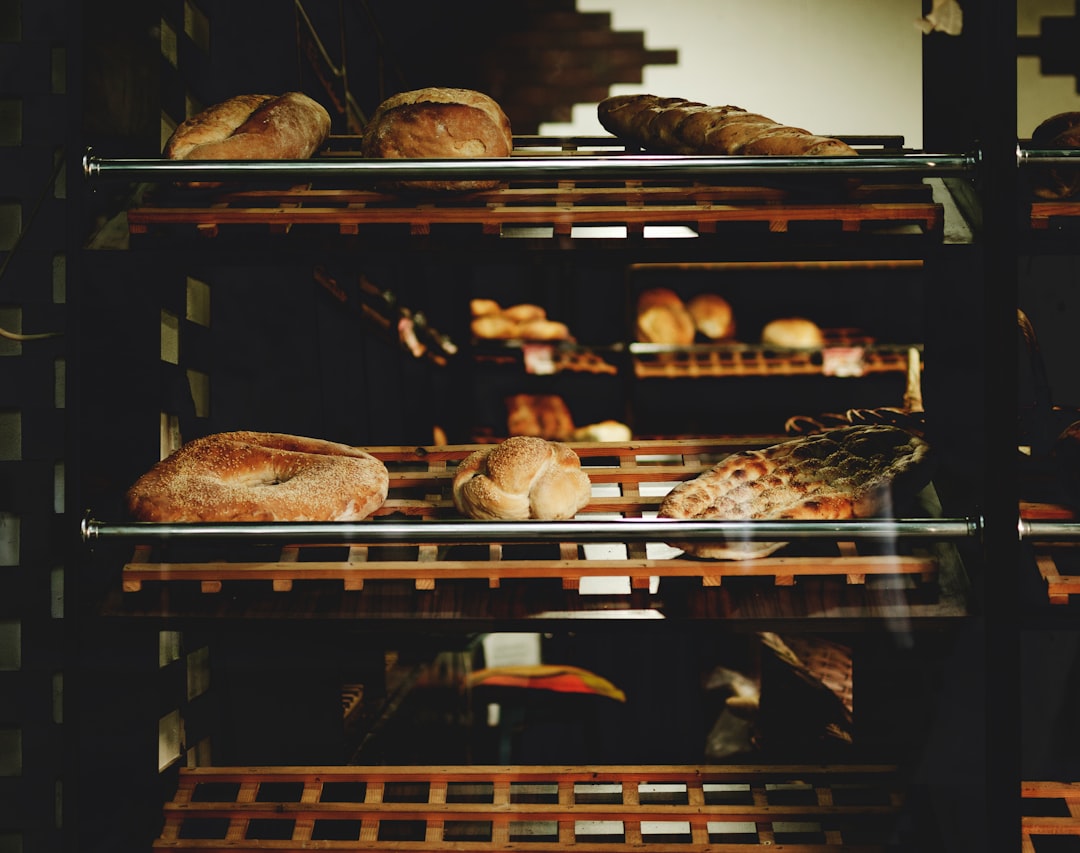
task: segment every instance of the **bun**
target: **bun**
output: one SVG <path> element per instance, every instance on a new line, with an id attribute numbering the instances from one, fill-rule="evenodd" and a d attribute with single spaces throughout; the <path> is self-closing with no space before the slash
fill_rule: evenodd
<path id="1" fill-rule="evenodd" d="M 571 438 L 574 431 L 574 425 L 571 413 L 563 398 L 557 395 L 516 394 L 505 399 L 508 434 L 512 436 L 521 435 L 539 437 L 551 440 L 566 440 Z"/>
<path id="2" fill-rule="evenodd" d="M 492 299 L 473 299 L 470 304 L 473 317 L 470 327 L 473 335 L 478 339 L 501 340 L 519 339 L 529 341 L 573 340 L 568 327 L 565 323 L 548 319 L 542 306 L 526 303 L 518 304 L 503 308 Z"/>
<path id="3" fill-rule="evenodd" d="M 688 345 L 693 343 L 696 331 L 693 318 L 678 294 L 667 288 L 652 288 L 642 292 L 638 297 L 635 329 L 637 340 L 642 342 L 677 345 Z"/>
<path id="4" fill-rule="evenodd" d="M 210 107 L 180 123 L 165 144 L 163 154 L 164 158 L 178 160 L 239 160 L 256 159 L 281 160 L 309 158 L 322 148 L 329 136 L 331 121 L 329 114 L 321 104 L 301 92 L 288 92 L 279 96 L 262 94 L 242 94 Z M 212 187 L 219 186 L 219 182 L 192 182 L 190 186 Z"/>
<path id="5" fill-rule="evenodd" d="M 621 422 L 610 419 L 574 429 L 572 436 L 573 441 L 618 443 L 632 441 L 632 432 L 629 426 Z"/>
<path id="6" fill-rule="evenodd" d="M 510 437 L 499 445 L 475 451 L 463 460 L 456 471 L 452 486 L 454 503 L 460 513 L 472 518 L 521 520 L 530 519 L 562 520 L 571 518 L 589 503 L 591 491 L 591 481 L 582 469 L 578 455 L 565 444 L 527 436 Z"/>
<path id="7" fill-rule="evenodd" d="M 695 296 L 687 304 L 687 308 L 694 322 L 697 331 L 710 340 L 720 340 L 735 338 L 735 323 L 731 305 L 722 297 L 716 294 L 708 293 L 703 293 Z"/>
<path id="8" fill-rule="evenodd" d="M 387 469 L 381 461 L 358 448 L 319 439 L 284 434 L 241 431 L 209 435 L 187 443 L 137 480 L 126 495 L 128 510 L 136 520 L 160 522 L 235 521 L 351 521 L 363 519 L 380 507 L 387 497 L 389 481 Z"/>
<path id="9" fill-rule="evenodd" d="M 824 344 L 824 337 L 820 328 L 811 320 L 799 317 L 788 317 L 775 319 L 766 324 L 761 333 L 761 343 L 788 349 L 820 349 Z"/>
<path id="10" fill-rule="evenodd" d="M 680 98 L 662 98 L 649 94 L 611 96 L 598 104 L 598 117 L 602 126 L 615 136 L 647 150 L 659 153 L 689 154 L 811 156 L 858 156 L 855 149 L 838 139 L 816 135 L 805 129 L 784 125 L 768 117 L 732 105 L 710 106 Z"/>
<path id="11" fill-rule="evenodd" d="M 1029 169 L 1029 180 L 1032 191 L 1037 197 L 1052 200 L 1066 199 L 1080 193 L 1080 168 L 1067 166 L 1037 167 Z M 1032 142 L 1037 148 L 1052 149 L 1070 149 L 1080 147 L 1080 112 L 1063 112 L 1047 118 L 1033 131 Z"/>
<path id="12" fill-rule="evenodd" d="M 509 120 L 497 102 L 485 94 L 470 89 L 431 87 L 399 93 L 383 101 L 376 110 L 364 131 L 361 146 L 363 157 L 397 159 L 428 158 L 438 159 L 500 157 L 509 156 L 513 149 L 513 136 Z M 387 186 L 407 189 L 468 191 L 499 187 L 499 180 L 476 180 L 442 181 L 387 181 Z"/>

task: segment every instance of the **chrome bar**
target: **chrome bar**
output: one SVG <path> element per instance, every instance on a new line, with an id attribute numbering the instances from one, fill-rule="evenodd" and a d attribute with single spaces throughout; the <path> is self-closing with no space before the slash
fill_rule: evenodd
<path id="1" fill-rule="evenodd" d="M 596 178 L 652 178 L 734 174 L 843 175 L 894 174 L 951 175 L 969 172 L 977 160 L 973 155 L 943 155 L 909 154 L 894 156 L 824 157 L 780 157 L 649 155 L 626 154 L 603 156 L 544 157 L 518 156 L 503 158 L 390 160 L 344 157 L 315 158 L 308 160 L 181 160 L 102 158 L 88 150 L 83 159 L 83 173 L 88 180 L 122 179 L 136 181 L 211 181 L 229 178 L 264 179 L 270 178 L 363 177 L 373 180 L 491 179 Z"/>
<path id="2" fill-rule="evenodd" d="M 1019 166 L 1032 165 L 1080 165 L 1080 149 L 1024 149 L 1017 147 L 1017 161 Z"/>
<path id="3" fill-rule="evenodd" d="M 1080 522 L 1056 520 L 1033 520 L 1019 519 L 1018 528 L 1019 539 L 1023 541 L 1060 541 L 1064 542 L 1080 540 Z"/>
<path id="4" fill-rule="evenodd" d="M 397 521 L 374 519 L 356 522 L 279 522 L 165 523 L 147 522 L 109 523 L 86 518 L 81 524 L 83 542 L 117 539 L 143 543 L 187 539 L 206 541 L 285 541 L 293 544 L 404 543 L 580 542 L 728 540 L 768 541 L 780 538 L 813 538 L 867 540 L 922 539 L 939 540 L 962 540 L 980 535 L 981 520 L 972 518 L 930 519 L 879 519 L 740 521 L 696 521 L 669 519 L 643 519 L 593 520 L 582 518 L 563 521 Z"/>

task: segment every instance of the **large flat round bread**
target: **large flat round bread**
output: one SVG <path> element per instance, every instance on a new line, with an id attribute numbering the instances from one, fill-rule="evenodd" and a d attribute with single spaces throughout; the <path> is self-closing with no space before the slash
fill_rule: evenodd
<path id="1" fill-rule="evenodd" d="M 694 479 L 679 484 L 665 497 L 658 514 L 661 518 L 708 520 L 843 519 L 893 515 L 893 507 L 907 501 L 930 481 L 930 446 L 924 439 L 897 427 L 873 424 L 835 429 L 756 450 L 736 452 Z M 784 546 L 784 542 L 703 542 L 671 543 L 691 555 L 712 559 L 744 559 L 765 556 Z"/>

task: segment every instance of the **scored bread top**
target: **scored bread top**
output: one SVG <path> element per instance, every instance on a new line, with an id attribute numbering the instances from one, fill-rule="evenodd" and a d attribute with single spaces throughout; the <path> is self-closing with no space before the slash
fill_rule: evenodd
<path id="1" fill-rule="evenodd" d="M 734 453 L 700 476 L 677 485 L 662 501 L 658 517 L 709 520 L 802 519 L 838 519 L 892 514 L 893 505 L 909 499 L 930 481 L 930 446 L 924 439 L 896 426 L 873 424 L 834 429 L 760 449 Z M 676 545 L 689 553 L 710 558 L 734 558 L 760 556 L 776 550 L 784 543 L 751 542 L 728 545 L 701 542 Z"/>

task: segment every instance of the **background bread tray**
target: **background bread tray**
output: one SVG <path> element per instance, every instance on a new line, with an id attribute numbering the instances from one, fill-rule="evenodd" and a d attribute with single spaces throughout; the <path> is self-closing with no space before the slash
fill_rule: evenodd
<path id="1" fill-rule="evenodd" d="M 549 766 L 455 766 L 181 768 L 176 794 L 164 807 L 164 824 L 153 850 L 213 849 L 262 850 L 499 850 L 533 846 L 547 850 L 584 849 L 600 853 L 630 850 L 679 851 L 780 849 L 795 851 L 884 851 L 904 805 L 897 769 L 890 765 L 614 766 L 592 769 Z"/>
<path id="2" fill-rule="evenodd" d="M 908 542 L 839 542 L 823 538 L 790 544 L 777 555 L 753 560 L 718 561 L 689 558 L 661 542 L 631 541 L 604 543 L 554 539 L 535 542 L 430 541 L 419 535 L 426 521 L 461 520 L 450 495 L 456 463 L 482 444 L 439 447 L 368 447 L 390 470 L 390 496 L 374 517 L 406 520 L 416 539 L 372 544 L 333 545 L 250 542 L 228 547 L 219 543 L 210 548 L 165 539 L 163 543 L 138 545 L 122 571 L 123 590 L 137 592 L 145 582 L 196 582 L 203 592 L 219 592 L 225 582 L 260 581 L 283 593 L 301 581 L 329 581 L 357 591 L 370 581 L 405 580 L 424 590 L 449 580 L 484 580 L 492 589 L 509 580 L 544 579 L 559 581 L 565 589 L 577 589 L 584 579 L 594 577 L 628 577 L 633 588 L 648 589 L 653 578 L 696 578 L 705 586 L 718 586 L 731 578 L 791 586 L 800 577 L 832 577 L 849 584 L 863 584 L 871 575 L 927 582 L 937 577 L 938 561 L 933 551 Z M 576 521 L 653 518 L 664 496 L 675 483 L 697 476 L 729 452 L 784 440 L 774 436 L 753 438 L 654 440 L 619 444 L 566 442 L 578 453 L 593 485 L 593 497 Z"/>

